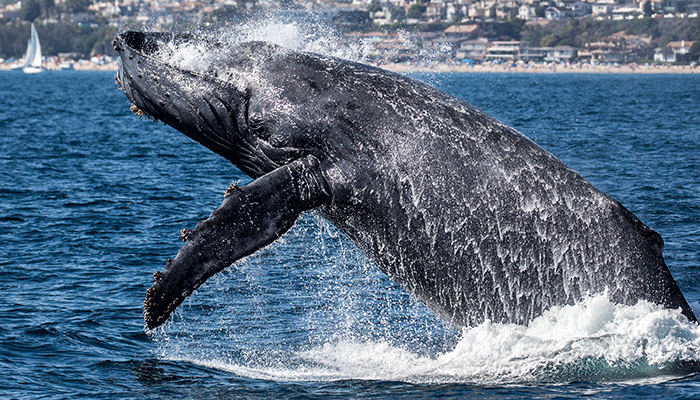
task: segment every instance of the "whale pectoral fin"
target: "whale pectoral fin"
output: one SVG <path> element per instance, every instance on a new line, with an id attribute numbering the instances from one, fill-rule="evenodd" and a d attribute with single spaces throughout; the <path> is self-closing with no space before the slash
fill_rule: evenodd
<path id="1" fill-rule="evenodd" d="M 280 167 L 242 187 L 233 186 L 227 190 L 223 204 L 211 214 L 209 218 L 197 224 L 195 230 L 183 230 L 181 235 L 186 244 L 182 246 L 174 260 L 169 260 L 163 273 L 154 273 L 154 284 L 148 291 L 144 304 L 145 310 L 144 318 L 150 330 L 162 324 L 182 301 L 210 277 L 240 259 L 273 242 L 293 226 L 301 212 L 317 207 L 331 200 L 330 189 L 320 169 L 318 160 L 313 155 Z"/>

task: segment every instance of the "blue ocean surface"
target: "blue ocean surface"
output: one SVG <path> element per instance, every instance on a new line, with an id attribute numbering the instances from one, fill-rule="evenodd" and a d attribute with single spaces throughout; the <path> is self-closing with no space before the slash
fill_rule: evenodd
<path id="1" fill-rule="evenodd" d="M 114 73 L 65 71 L 28 75 L 13 71 L 0 74 L 0 399 L 333 398 L 607 398 L 697 398 L 700 394 L 700 329 L 675 312 L 644 303 L 627 307 L 610 304 L 603 296 L 592 297 L 577 305 L 553 309 L 527 327 L 487 323 L 459 333 L 446 325 L 375 268 L 335 227 L 309 213 L 283 238 L 210 279 L 183 304 L 164 327 L 147 333 L 142 317 L 143 300 L 153 276 L 180 249 L 179 231 L 193 226 L 220 205 L 229 183 L 251 180 L 227 162 L 168 126 L 132 116 L 126 98 L 114 84 Z M 689 302 L 698 310 L 700 293 L 700 75 L 459 74 L 419 74 L 414 76 L 461 98 L 521 131 L 616 199 L 664 237 L 666 262 Z"/>

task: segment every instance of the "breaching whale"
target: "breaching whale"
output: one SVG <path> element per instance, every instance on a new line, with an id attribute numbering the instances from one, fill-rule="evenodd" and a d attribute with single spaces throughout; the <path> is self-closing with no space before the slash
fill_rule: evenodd
<path id="1" fill-rule="evenodd" d="M 625 208 L 523 135 L 462 101 L 416 80 L 366 65 L 320 55 L 295 51 L 259 41 L 230 45 L 182 34 L 125 32 L 114 39 L 122 60 L 117 78 L 136 113 L 159 119 L 219 154 L 254 179 L 250 184 L 228 188 L 222 205 L 194 228 L 181 231 L 185 243 L 163 272 L 157 272 L 145 300 L 145 320 L 149 329 L 161 325 L 181 302 L 212 275 L 276 240 L 292 226 L 301 213 L 311 210 L 326 219 L 351 239 L 381 270 L 457 329 L 486 321 L 526 324 L 552 306 L 572 304 L 588 295 L 604 293 L 615 303 L 630 304 L 643 300 L 679 310 L 691 321 L 696 319 L 662 258 L 663 239 Z M 173 51 L 180 46 L 193 46 L 210 56 L 193 63 L 173 61 Z"/>

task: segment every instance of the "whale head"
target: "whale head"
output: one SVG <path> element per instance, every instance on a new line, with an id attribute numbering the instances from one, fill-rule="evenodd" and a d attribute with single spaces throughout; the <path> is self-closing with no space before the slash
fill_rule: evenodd
<path id="1" fill-rule="evenodd" d="M 159 120 L 175 128 L 231 162 L 251 177 L 256 178 L 292 161 L 317 152 L 317 147 L 309 141 L 304 121 L 291 111 L 301 107 L 318 93 L 297 93 L 292 97 L 296 105 L 280 98 L 282 94 L 270 77 L 276 73 L 275 66 L 284 66 L 279 61 L 288 51 L 278 46 L 262 42 L 251 42 L 229 45 L 210 39 L 183 34 L 130 31 L 117 35 L 113 44 L 120 55 L 120 66 L 117 76 L 117 82 L 128 98 L 136 115 Z"/>

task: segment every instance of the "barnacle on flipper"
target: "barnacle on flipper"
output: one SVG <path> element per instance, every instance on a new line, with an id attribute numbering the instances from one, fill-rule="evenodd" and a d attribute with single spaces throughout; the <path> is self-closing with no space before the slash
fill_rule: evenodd
<path id="1" fill-rule="evenodd" d="M 130 105 L 130 109 L 134 114 L 134 115 L 139 117 L 140 118 L 143 116 L 145 116 L 147 120 L 150 120 L 152 117 L 154 122 L 158 122 L 157 118 L 151 116 L 134 104 Z"/>
<path id="2" fill-rule="evenodd" d="M 193 231 L 191 229 L 185 228 L 181 230 L 180 235 L 180 239 L 184 242 L 191 240 Z"/>
<path id="3" fill-rule="evenodd" d="M 182 302 L 196 290 L 200 287 L 203 281 L 197 281 L 189 288 L 184 288 L 182 292 L 176 294 L 170 293 L 165 282 L 165 272 L 158 271 L 153 274 L 154 280 L 154 284 L 147 290 L 146 297 L 144 301 L 144 319 L 149 329 L 153 329 L 158 326 L 164 323 L 168 318 Z M 166 270 L 171 268 L 172 260 L 168 259 Z M 166 296 L 169 300 L 167 304 L 165 302 Z"/>
<path id="4" fill-rule="evenodd" d="M 134 104 L 133 103 L 130 107 L 130 109 L 134 114 L 136 116 L 140 118 L 145 115 L 148 117 L 148 113 L 147 115 L 144 111 Z"/>
<path id="5" fill-rule="evenodd" d="M 154 273 L 153 276 L 154 283 L 162 280 L 164 276 L 162 272 L 158 271 Z"/>
<path id="6" fill-rule="evenodd" d="M 229 186 L 225 191 L 224 193 L 224 197 L 226 197 L 235 192 L 241 189 L 239 185 L 240 181 L 236 181 L 238 182 L 232 182 Z"/>

